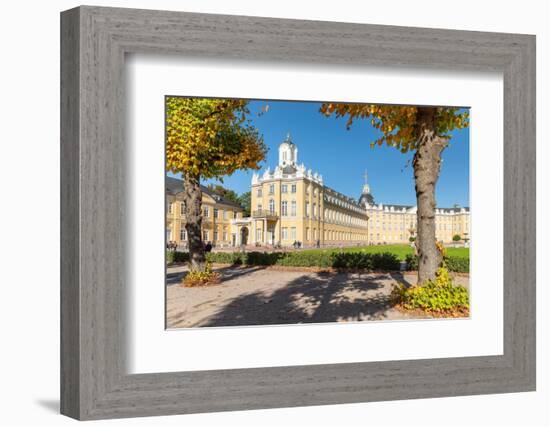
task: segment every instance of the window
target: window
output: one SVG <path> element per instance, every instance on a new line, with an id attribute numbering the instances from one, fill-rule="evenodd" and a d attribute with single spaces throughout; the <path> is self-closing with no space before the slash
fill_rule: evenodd
<path id="1" fill-rule="evenodd" d="M 282 201 L 281 208 L 281 215 L 283 216 L 287 216 L 288 214 L 288 210 L 287 206 L 288 202 L 286 201 Z"/>
<path id="2" fill-rule="evenodd" d="M 306 202 L 306 217 L 309 217 L 309 202 Z"/>
<path id="3" fill-rule="evenodd" d="M 214 215 L 213 213 L 215 219 L 217 219 L 219 215 L 219 210 L 216 208 L 215 207 L 213 211 Z"/>
<path id="4" fill-rule="evenodd" d="M 257 197 L 262 197 L 262 189 L 261 187 L 257 189 Z"/>
<path id="5" fill-rule="evenodd" d="M 204 207 L 203 210 L 203 216 L 205 217 L 209 217 L 209 207 Z"/>
<path id="6" fill-rule="evenodd" d="M 233 218 L 236 219 L 238 218 L 238 213 L 239 212 L 235 211 L 233 213 Z"/>
<path id="7" fill-rule="evenodd" d="M 172 203 L 168 203 L 168 213 L 171 214 L 172 212 Z"/>
<path id="8" fill-rule="evenodd" d="M 227 219 L 227 215 L 228 211 L 227 210 L 223 210 L 222 213 L 224 221 L 225 220 Z"/>
<path id="9" fill-rule="evenodd" d="M 269 193 L 270 195 L 274 194 L 274 188 L 275 188 L 274 184 L 270 184 L 269 187 Z"/>
<path id="10" fill-rule="evenodd" d="M 216 229 L 213 234 L 213 240 L 216 241 L 218 240 L 218 232 Z"/>
<path id="11" fill-rule="evenodd" d="M 296 202 L 297 201 L 293 200 L 291 202 L 291 216 L 293 216 L 293 217 L 297 215 L 296 208 Z"/>
<path id="12" fill-rule="evenodd" d="M 180 240 L 182 241 L 186 241 L 187 239 L 187 234 L 186 230 L 183 225 L 180 230 Z"/>
<path id="13" fill-rule="evenodd" d="M 296 227 L 291 227 L 290 232 L 290 238 L 291 240 L 295 240 L 296 238 Z"/>
<path id="14" fill-rule="evenodd" d="M 287 193 L 288 187 L 286 184 L 283 184 L 281 187 L 281 192 L 283 193 Z"/>
<path id="15" fill-rule="evenodd" d="M 208 241 L 209 239 L 209 234 L 208 230 L 204 230 L 203 233 L 203 239 L 204 241 Z"/>
<path id="16" fill-rule="evenodd" d="M 282 240 L 288 240 L 288 228 L 286 227 L 282 227 Z"/>
<path id="17" fill-rule="evenodd" d="M 224 231 L 223 234 L 223 241 L 227 241 L 228 240 L 228 236 L 226 231 Z"/>
<path id="18" fill-rule="evenodd" d="M 308 240 L 309 242 L 310 238 L 310 229 L 308 226 L 306 229 L 306 240 Z"/>
<path id="19" fill-rule="evenodd" d="M 256 240 L 257 242 L 261 242 L 262 240 L 262 230 L 261 228 L 257 228 L 256 231 Z"/>
<path id="20" fill-rule="evenodd" d="M 257 206 L 257 210 L 260 211 L 261 211 L 263 207 L 261 203 L 258 203 Z"/>
<path id="21" fill-rule="evenodd" d="M 180 215 L 183 216 L 185 215 L 185 204 L 182 202 L 180 205 Z"/>
<path id="22" fill-rule="evenodd" d="M 297 186 L 295 185 L 297 184 L 292 184 L 291 187 L 291 193 L 296 193 Z"/>
<path id="23" fill-rule="evenodd" d="M 271 214 L 275 213 L 275 203 L 273 199 L 270 199 L 269 202 L 269 211 Z"/>
<path id="24" fill-rule="evenodd" d="M 316 203 L 313 203 L 313 218 L 316 218 L 317 214 L 316 205 Z"/>

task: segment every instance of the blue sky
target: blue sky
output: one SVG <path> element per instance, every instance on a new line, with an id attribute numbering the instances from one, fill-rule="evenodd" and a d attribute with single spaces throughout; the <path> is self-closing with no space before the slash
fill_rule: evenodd
<path id="1" fill-rule="evenodd" d="M 395 148 L 383 146 L 370 148 L 370 143 L 378 138 L 379 132 L 372 127 L 369 120 L 357 120 L 349 131 L 345 127 L 345 119 L 327 118 L 319 113 L 320 102 L 270 101 L 251 101 L 249 107 L 253 124 L 257 127 L 269 149 L 266 160 L 262 165 L 262 171 L 268 165 L 273 169 L 278 163 L 278 146 L 289 132 L 298 149 L 298 162 L 322 175 L 325 184 L 346 195 L 358 198 L 364 182 L 364 172 L 368 170 L 368 178 L 372 193 L 377 203 L 416 205 L 413 172 L 411 163 L 412 153 L 402 154 Z M 452 132 L 450 146 L 444 150 L 441 173 L 436 189 L 437 205 L 441 207 L 451 207 L 455 204 L 469 207 L 469 128 Z M 231 176 L 225 177 L 223 185 L 240 194 L 250 189 L 252 171 L 238 171 Z M 268 112 L 260 116 L 257 114 L 266 103 L 270 106 Z"/>

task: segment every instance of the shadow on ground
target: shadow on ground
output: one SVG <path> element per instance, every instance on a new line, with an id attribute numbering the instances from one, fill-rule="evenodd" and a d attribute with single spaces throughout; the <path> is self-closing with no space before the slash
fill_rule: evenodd
<path id="1" fill-rule="evenodd" d="M 283 288 L 278 289 L 270 294 L 262 291 L 245 294 L 234 299 L 199 325 L 205 327 L 313 323 L 366 320 L 383 320 L 387 318 L 387 312 L 392 306 L 387 283 L 389 278 L 388 274 L 370 275 L 343 273 L 325 273 L 322 272 L 300 276 Z M 401 283 L 406 283 L 401 273 L 390 277 Z"/>
<path id="2" fill-rule="evenodd" d="M 251 274 L 257 271 L 262 270 L 266 268 L 265 266 L 259 266 L 243 268 L 236 267 L 232 266 L 227 266 L 229 267 L 216 268 L 215 271 L 221 274 L 224 281 L 229 280 L 235 279 L 239 277 Z M 188 271 L 179 271 L 181 272 L 167 273 L 166 276 L 166 285 L 169 286 L 176 285 L 180 285 L 183 279 L 188 273 Z"/>

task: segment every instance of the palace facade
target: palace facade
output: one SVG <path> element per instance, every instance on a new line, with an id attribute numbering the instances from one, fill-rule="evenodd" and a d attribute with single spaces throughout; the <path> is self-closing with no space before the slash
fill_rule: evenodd
<path id="1" fill-rule="evenodd" d="M 242 221 L 235 221 L 238 228 L 246 227 L 251 233 L 247 241 L 253 244 L 291 246 L 296 242 L 301 242 L 305 246 L 352 244 L 366 244 L 368 239 L 368 216 L 366 211 L 357 200 L 336 191 L 324 185 L 322 176 L 298 163 L 298 149 L 288 136 L 278 148 L 279 161 L 274 170 L 268 169 L 262 174 L 253 174 L 251 189 L 251 217 Z"/>
<path id="2" fill-rule="evenodd" d="M 320 174 L 298 163 L 298 148 L 288 136 L 278 147 L 278 164 L 272 171 L 269 167 L 262 173 L 253 173 L 251 185 L 251 217 L 243 217 L 243 208 L 236 203 L 211 192 L 208 188 L 202 186 L 203 220 L 202 229 L 203 241 L 212 243 L 218 247 L 248 245 L 273 245 L 289 247 L 299 242 L 306 247 L 348 246 L 374 244 L 409 243 L 411 237 L 416 237 L 416 206 L 375 204 L 366 177 L 359 200 L 345 195 L 325 185 Z M 457 206 L 450 208 L 436 208 L 436 239 L 447 243 L 452 242 L 453 236 L 458 235 L 466 243 L 470 237 L 470 208 Z M 173 241 L 185 246 L 187 240 L 181 195 L 183 181 L 173 178 L 167 178 L 167 241 Z"/>
<path id="3" fill-rule="evenodd" d="M 233 226 L 233 221 L 243 217 L 243 208 L 238 204 L 211 191 L 206 186 L 201 186 L 202 194 L 202 238 L 204 242 L 211 242 L 219 246 L 237 246 L 237 239 Z M 172 177 L 166 177 L 166 201 L 167 205 L 166 234 L 166 242 L 175 242 L 180 246 L 186 246 L 187 242 L 187 234 L 185 228 L 185 221 L 184 206 L 182 197 L 183 185 L 183 181 Z"/>
<path id="4" fill-rule="evenodd" d="M 359 201 L 365 208 L 369 217 L 369 244 L 402 243 L 409 242 L 410 237 L 416 237 L 417 221 L 417 207 L 409 205 L 375 204 L 367 180 L 367 176 L 365 173 L 365 183 Z M 451 243 L 456 234 L 466 243 L 470 238 L 470 212 L 468 207 L 455 206 L 451 208 L 435 208 L 436 239 L 445 243 Z"/>

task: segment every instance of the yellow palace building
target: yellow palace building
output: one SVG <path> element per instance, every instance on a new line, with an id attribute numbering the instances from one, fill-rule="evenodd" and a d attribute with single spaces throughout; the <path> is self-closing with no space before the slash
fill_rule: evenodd
<path id="1" fill-rule="evenodd" d="M 365 182 L 359 201 L 365 208 L 369 217 L 369 243 L 376 244 L 408 243 L 410 238 L 416 236 L 417 212 L 417 206 L 382 204 L 374 204 L 371 196 L 370 190 L 365 173 Z M 453 242 L 453 238 L 456 234 L 466 243 L 470 238 L 470 213 L 469 208 L 455 205 L 451 208 L 436 208 L 435 212 L 436 234 L 436 239 L 445 243 Z"/>
<path id="2" fill-rule="evenodd" d="M 251 189 L 251 217 L 244 221 L 235 221 L 237 227 L 246 227 L 247 241 L 253 244 L 290 246 L 297 242 L 301 242 L 303 246 L 330 245 L 368 243 L 368 216 L 364 207 L 356 200 L 324 185 L 322 176 L 298 163 L 298 149 L 288 136 L 278 148 L 279 161 L 274 170 L 268 169 L 262 174 L 253 174 Z"/>
<path id="3" fill-rule="evenodd" d="M 206 187 L 202 187 L 203 195 L 203 240 L 212 242 L 216 247 L 232 247 L 244 245 L 289 247 L 298 242 L 304 247 L 327 246 L 348 246 L 374 244 L 408 243 L 410 238 L 416 236 L 416 206 L 374 204 L 366 178 L 359 200 L 345 195 L 325 185 L 321 175 L 298 163 L 298 148 L 288 135 L 278 148 L 278 164 L 273 170 L 269 168 L 262 173 L 253 173 L 251 185 L 251 217 L 243 217 L 243 209 L 238 204 L 210 192 Z M 465 241 L 469 240 L 470 224 L 469 209 L 456 206 L 452 208 L 436 208 L 436 238 L 446 243 L 451 242 L 454 236 L 458 235 Z M 187 239 L 181 198 L 177 195 L 182 191 L 183 181 L 173 178 L 167 178 L 167 240 L 185 246 Z"/>
<path id="4" fill-rule="evenodd" d="M 237 246 L 237 239 L 233 227 L 232 221 L 242 218 L 243 214 L 243 208 L 238 204 L 230 200 L 212 192 L 207 187 L 201 186 L 202 196 L 202 238 L 205 243 L 210 241 L 219 247 Z M 166 242 L 175 242 L 180 246 L 186 246 L 187 242 L 187 234 L 185 228 L 185 221 L 184 208 L 182 196 L 183 186 L 183 181 L 179 179 L 171 177 L 166 177 L 166 201 L 167 205 L 166 232 Z"/>

